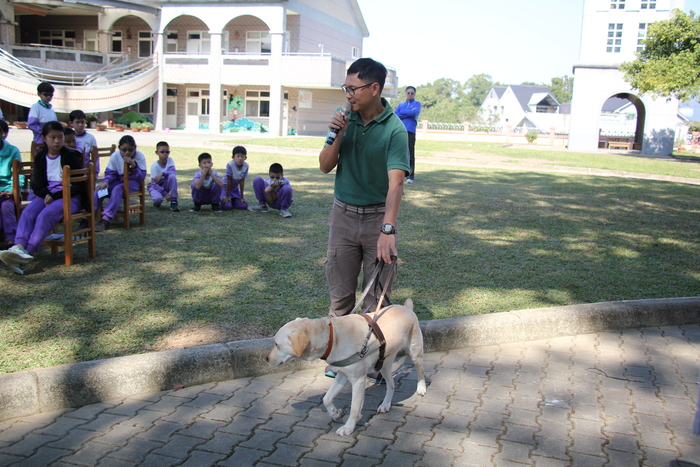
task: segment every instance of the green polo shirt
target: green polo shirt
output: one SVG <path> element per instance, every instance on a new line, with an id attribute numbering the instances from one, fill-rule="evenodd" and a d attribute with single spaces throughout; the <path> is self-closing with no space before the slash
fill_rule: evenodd
<path id="1" fill-rule="evenodd" d="M 342 138 L 336 171 L 334 195 L 340 201 L 354 205 L 363 206 L 385 203 L 389 186 L 388 171 L 394 169 L 404 170 L 406 174 L 410 173 L 407 130 L 386 100 L 382 98 L 382 104 L 385 108 L 381 114 L 364 126 L 358 112 L 350 112 L 348 127 Z"/>

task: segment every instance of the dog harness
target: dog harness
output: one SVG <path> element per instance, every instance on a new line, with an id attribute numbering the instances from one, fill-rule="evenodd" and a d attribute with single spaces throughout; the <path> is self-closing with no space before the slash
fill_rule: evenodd
<path id="1" fill-rule="evenodd" d="M 379 344 L 379 357 L 375 365 L 375 371 L 380 371 L 383 366 L 385 358 L 386 340 L 376 321 L 368 315 L 364 314 L 362 315 L 368 323 L 369 331 L 363 344 L 360 350 L 352 355 L 342 360 L 335 362 L 328 362 L 332 366 L 343 367 L 351 365 L 361 360 L 368 353 L 375 350 L 378 347 L 370 348 L 368 343 L 371 336 L 374 333 Z M 325 352 L 321 359 L 326 360 L 330 354 L 333 346 L 333 340 L 334 334 L 332 320 L 329 323 L 329 342 Z"/>

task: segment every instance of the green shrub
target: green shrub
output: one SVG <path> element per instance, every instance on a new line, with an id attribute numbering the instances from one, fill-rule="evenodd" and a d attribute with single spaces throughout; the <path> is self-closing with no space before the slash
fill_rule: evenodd
<path id="1" fill-rule="evenodd" d="M 531 145 L 538 137 L 538 133 L 534 131 L 530 131 L 525 134 L 526 141 L 527 140 Z"/>

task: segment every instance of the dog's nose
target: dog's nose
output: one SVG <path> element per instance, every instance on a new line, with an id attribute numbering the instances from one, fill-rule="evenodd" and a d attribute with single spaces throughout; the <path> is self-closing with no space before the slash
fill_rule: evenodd
<path id="1" fill-rule="evenodd" d="M 267 363 L 268 361 L 269 363 L 269 355 L 266 355 L 265 359 Z"/>

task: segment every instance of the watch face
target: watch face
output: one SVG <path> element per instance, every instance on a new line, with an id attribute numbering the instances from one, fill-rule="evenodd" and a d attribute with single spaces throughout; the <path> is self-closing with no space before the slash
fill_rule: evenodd
<path id="1" fill-rule="evenodd" d="M 394 227 L 390 224 L 387 223 L 382 225 L 382 232 L 386 234 L 389 234 L 393 233 L 394 229 Z"/>

